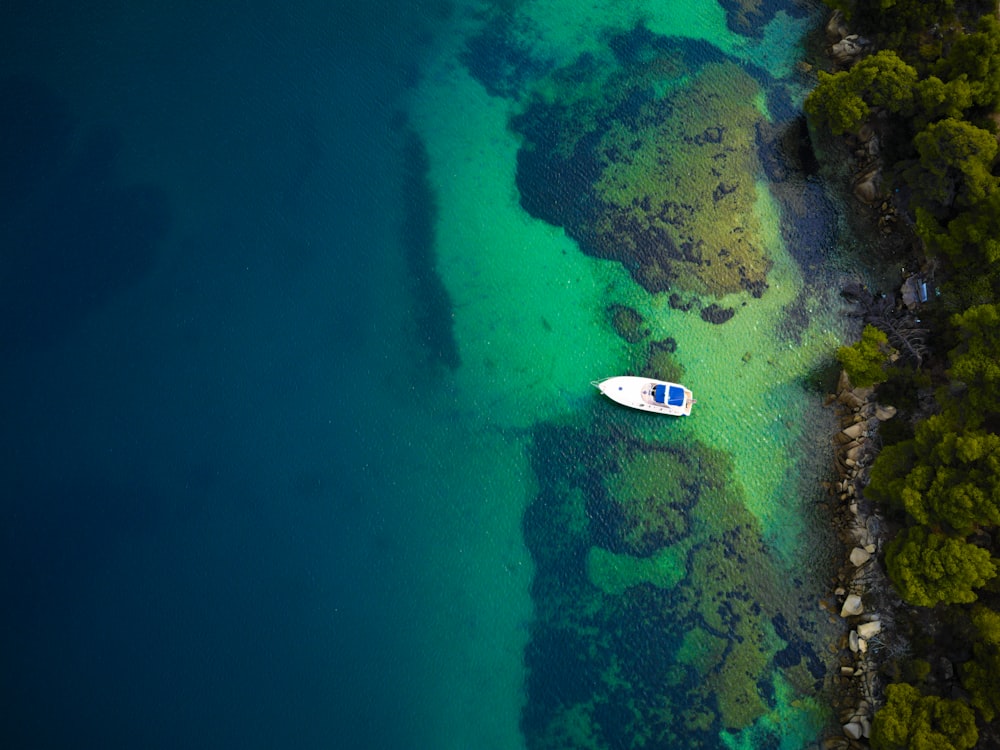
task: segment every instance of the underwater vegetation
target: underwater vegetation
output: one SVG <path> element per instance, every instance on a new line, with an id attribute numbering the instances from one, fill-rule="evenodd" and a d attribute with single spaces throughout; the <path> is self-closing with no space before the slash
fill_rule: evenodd
<path id="1" fill-rule="evenodd" d="M 513 119 L 511 127 L 525 138 L 518 155 L 517 183 L 523 207 L 533 215 L 565 229 L 589 255 L 620 261 L 646 290 L 654 293 L 677 289 L 715 297 L 743 291 L 760 298 L 767 288 L 766 274 L 771 266 L 754 206 L 757 196 L 756 177 L 761 171 L 756 148 L 756 127 L 764 118 L 755 102 L 764 97 L 759 83 L 738 65 L 686 41 L 663 38 L 640 27 L 610 41 L 614 61 L 583 54 L 571 65 L 553 72 L 530 98 L 524 112 Z"/>
<path id="2" fill-rule="evenodd" d="M 797 694 L 814 694 L 827 667 L 809 645 L 811 626 L 803 609 L 788 600 L 787 574 L 771 558 L 755 518 L 745 508 L 727 456 L 698 442 L 652 443 L 625 434 L 620 425 L 598 423 L 585 428 L 544 424 L 535 429 L 532 460 L 540 486 L 524 517 L 525 538 L 537 568 L 532 592 L 537 614 L 526 656 L 529 695 L 521 722 L 529 748 L 682 747 L 721 747 L 720 734 L 760 730 L 778 709 L 786 679 Z"/>

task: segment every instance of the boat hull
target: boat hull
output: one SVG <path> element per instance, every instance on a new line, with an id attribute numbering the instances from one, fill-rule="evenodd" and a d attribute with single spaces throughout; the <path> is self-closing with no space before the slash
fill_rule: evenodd
<path id="1" fill-rule="evenodd" d="M 674 416 L 689 416 L 695 400 L 690 390 L 679 384 L 635 376 L 618 376 L 592 382 L 605 396 L 622 405 L 639 410 Z"/>

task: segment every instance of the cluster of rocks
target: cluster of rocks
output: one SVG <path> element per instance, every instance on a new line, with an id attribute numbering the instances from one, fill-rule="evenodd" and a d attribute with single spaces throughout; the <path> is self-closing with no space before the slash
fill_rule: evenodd
<path id="1" fill-rule="evenodd" d="M 849 139 L 856 165 L 853 192 L 856 198 L 869 205 L 875 205 L 882 194 L 882 165 L 880 155 L 880 139 L 871 123 L 865 123 L 859 128 L 857 133 L 854 137 Z"/>
<path id="2" fill-rule="evenodd" d="M 863 124 L 856 134 L 847 137 L 847 144 L 854 156 L 854 169 L 853 194 L 862 202 L 871 206 L 880 206 L 879 225 L 884 234 L 890 232 L 896 221 L 896 213 L 889 202 L 882 200 L 882 166 L 880 138 L 872 124 L 873 120 Z M 850 34 L 841 11 L 834 11 L 826 26 L 826 34 L 829 42 L 828 53 L 835 69 L 848 69 L 869 52 L 870 45 L 869 41 L 855 34 Z"/>
<path id="3" fill-rule="evenodd" d="M 829 53 L 831 58 L 838 67 L 847 68 L 854 64 L 867 50 L 870 45 L 869 40 L 849 32 L 846 22 L 841 11 L 835 10 L 831 16 L 825 28 L 827 38 L 830 43 Z"/>
<path id="4" fill-rule="evenodd" d="M 842 728 L 842 735 L 828 738 L 823 744 L 824 750 L 865 747 L 864 742 L 869 736 L 875 703 L 875 677 L 877 670 L 872 646 L 879 645 L 884 625 L 883 617 L 865 606 L 872 600 L 871 589 L 884 585 L 884 576 L 875 560 L 880 545 L 879 526 L 871 505 L 862 498 L 861 490 L 867 481 L 867 469 L 877 452 L 874 439 L 880 422 L 890 419 L 897 413 L 894 407 L 881 405 L 873 400 L 874 388 L 853 388 L 846 373 L 841 372 L 836 393 L 828 398 L 827 405 L 835 405 L 839 412 L 840 430 L 834 437 L 835 461 L 839 478 L 829 489 L 836 499 L 836 518 L 838 535 L 849 553 L 836 578 L 832 601 L 825 603 L 832 614 L 843 619 L 846 625 L 846 633 L 834 648 L 839 654 L 839 670 L 834 676 L 837 714 Z"/>

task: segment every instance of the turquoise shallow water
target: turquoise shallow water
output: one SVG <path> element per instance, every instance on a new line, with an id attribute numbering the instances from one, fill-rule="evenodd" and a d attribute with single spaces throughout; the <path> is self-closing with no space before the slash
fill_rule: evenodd
<path id="1" fill-rule="evenodd" d="M 437 267 L 454 301 L 454 329 L 463 364 L 453 373 L 458 405 L 482 423 L 522 438 L 531 463 L 509 506 L 527 514 L 522 525 L 535 572 L 530 586 L 532 621 L 524 636 L 526 680 L 520 723 L 528 747 L 603 747 L 640 743 L 697 747 L 803 747 L 818 736 L 830 717 L 819 696 L 825 673 L 825 639 L 834 637 L 816 602 L 827 566 L 821 517 L 814 511 L 825 470 L 828 422 L 813 384 L 844 333 L 836 292 L 840 270 L 828 254 L 838 229 L 836 211 L 817 180 L 798 168 L 775 170 L 767 133 L 796 133 L 798 107 L 808 82 L 796 69 L 801 39 L 818 17 L 798 8 L 775 9 L 749 36 L 731 31 L 722 7 L 523 4 L 503 12 L 455 19 L 452 34 L 440 43 L 407 110 L 429 153 L 429 177 L 439 201 Z M 707 160 L 738 159 L 743 148 L 749 156 L 737 168 L 743 186 L 735 189 L 724 172 L 704 231 L 732 231 L 752 239 L 766 260 L 766 291 L 746 286 L 712 294 L 682 276 L 671 289 L 650 292 L 637 265 L 601 258 L 636 240 L 624 229 L 602 250 L 601 223 L 631 209 L 604 208 L 624 190 L 637 194 L 620 205 L 633 207 L 666 190 L 671 205 L 686 205 Z M 689 421 L 652 420 L 595 398 L 589 379 L 652 367 L 682 375 L 700 401 Z M 713 117 L 705 140 L 719 139 L 720 154 L 703 157 L 683 132 L 701 117 Z M 679 130 L 656 130 L 658 162 L 643 160 L 657 101 Z M 714 326 L 696 312 L 713 302 L 736 313 L 730 321 Z M 631 334 L 614 328 L 611 310 L 628 307 L 640 322 Z M 634 157 L 608 156 L 605 143 L 631 144 Z M 720 200 L 731 190 L 745 196 L 731 214 Z M 670 353 L 650 365 L 650 343 Z"/>
<path id="2" fill-rule="evenodd" d="M 3 152 L 11 167 L 0 178 L 3 387 L 13 398 L 0 437 L 14 463 L 0 509 L 7 541 L 0 590 L 6 609 L 0 732 L 9 747 L 325 747 L 372 748 L 805 747 L 830 718 L 820 697 L 829 625 L 816 605 L 828 563 L 816 503 L 827 467 L 829 419 L 812 384 L 845 332 L 839 301 L 841 228 L 837 206 L 794 148 L 798 108 L 809 80 L 797 71 L 800 37 L 818 20 L 812 7 L 771 2 L 744 17 L 718 3 L 373 3 L 353 12 L 305 3 L 210 11 L 196 4 L 20 8 L 0 50 Z M 615 407 L 588 384 L 593 378 L 647 370 L 681 376 L 699 400 L 689 420 L 655 419 Z M 636 209 L 648 204 L 664 210 L 655 221 Z M 708 323 L 710 304 L 731 320 Z"/>

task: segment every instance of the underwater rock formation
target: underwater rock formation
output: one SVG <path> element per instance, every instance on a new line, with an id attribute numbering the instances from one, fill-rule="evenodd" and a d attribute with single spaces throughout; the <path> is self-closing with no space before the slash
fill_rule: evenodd
<path id="1" fill-rule="evenodd" d="M 780 571 L 755 519 L 747 510 L 727 456 L 694 440 L 681 445 L 646 442 L 611 424 L 577 428 L 547 424 L 536 428 L 531 456 L 540 489 L 524 515 L 525 538 L 537 568 L 532 590 L 537 612 L 526 654 L 529 681 L 522 724 L 528 748 L 647 747 L 719 748 L 722 733 L 746 731 L 777 708 L 779 683 L 803 694 L 813 692 L 827 669 L 811 648 L 803 603 L 788 596 L 787 572 Z"/>
<path id="2" fill-rule="evenodd" d="M 613 304 L 608 307 L 608 312 L 612 325 L 619 337 L 630 343 L 638 343 L 650 334 L 650 328 L 646 326 L 642 315 L 636 309 L 620 304 Z"/>
<path id="3" fill-rule="evenodd" d="M 650 293 L 678 289 L 714 297 L 744 291 L 759 298 L 767 288 L 766 276 L 771 264 L 765 249 L 756 212 L 758 162 L 755 125 L 763 118 L 753 102 L 760 94 L 759 84 L 736 64 L 726 61 L 691 66 L 682 52 L 656 43 L 657 37 L 647 32 L 642 45 L 634 39 L 612 74 L 606 66 L 586 57 L 553 75 L 549 90 L 534 95 L 524 113 L 514 118 L 511 126 L 525 138 L 518 155 L 517 183 L 523 207 L 532 215 L 564 228 L 588 254 L 621 262 Z"/>
<path id="4" fill-rule="evenodd" d="M 716 304 L 712 304 L 702 309 L 700 314 L 701 318 L 706 321 L 718 325 L 727 322 L 735 315 L 735 309 L 723 307 Z"/>

